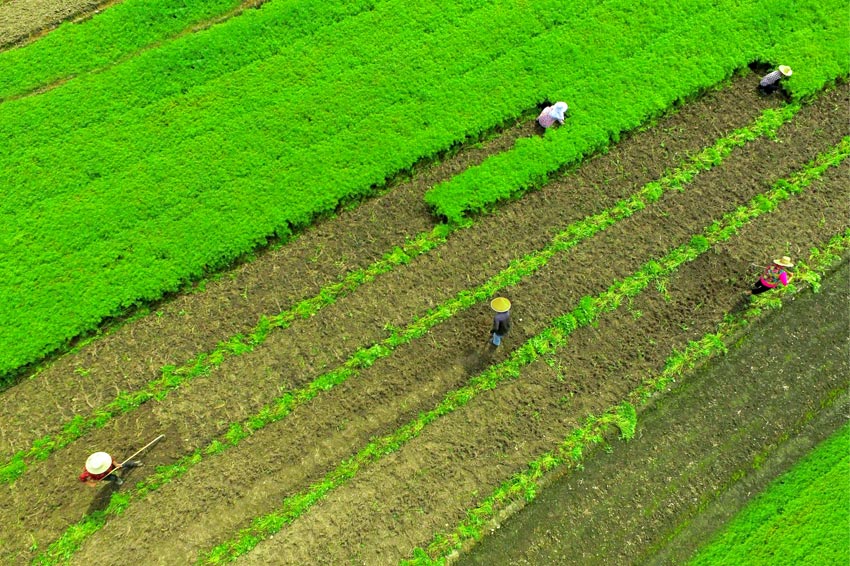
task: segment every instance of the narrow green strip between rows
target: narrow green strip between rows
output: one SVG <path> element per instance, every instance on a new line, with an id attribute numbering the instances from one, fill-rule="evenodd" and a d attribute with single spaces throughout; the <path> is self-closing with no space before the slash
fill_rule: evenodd
<path id="1" fill-rule="evenodd" d="M 821 155 L 804 169 L 788 179 L 777 182 L 767 194 L 757 196 L 747 205 L 740 207 L 708 226 L 702 235 L 692 237 L 689 243 L 677 247 L 661 259 L 648 261 L 634 274 L 613 284 L 604 292 L 594 297 L 584 296 L 573 311 L 554 320 L 553 325 L 529 340 L 511 354 L 510 358 L 473 378 L 467 386 L 449 393 L 438 406 L 388 435 L 371 442 L 354 456 L 344 461 L 321 480 L 303 491 L 285 499 L 279 511 L 254 519 L 251 526 L 241 530 L 235 537 L 222 543 L 200 557 L 198 564 L 220 564 L 230 562 L 251 550 L 258 544 L 297 518 L 328 493 L 350 480 L 360 469 L 376 462 L 418 436 L 431 422 L 464 406 L 481 392 L 493 389 L 505 380 L 518 378 L 523 368 L 538 358 L 551 353 L 566 344 L 567 338 L 574 330 L 591 324 L 603 314 L 617 310 L 624 300 L 639 294 L 651 283 L 671 274 L 682 265 L 699 257 L 713 246 L 729 239 L 742 227 L 757 217 L 770 212 L 793 195 L 801 193 L 829 167 L 836 165 L 850 154 L 850 136 L 830 152 Z M 618 409 L 614 417 L 604 417 L 605 424 L 612 422 L 634 421 L 634 410 L 624 406 Z"/>
<path id="2" fill-rule="evenodd" d="M 541 267 L 554 253 L 564 251 L 617 221 L 645 207 L 645 202 L 655 202 L 667 189 L 682 190 L 700 172 L 718 165 L 733 149 L 762 136 L 773 136 L 780 126 L 793 118 L 801 106 L 794 104 L 778 110 L 767 110 L 748 127 L 737 130 L 691 158 L 688 163 L 659 180 L 648 183 L 636 195 L 606 211 L 573 224 L 555 236 L 550 246 L 517 261 L 476 289 L 463 292 L 409 325 L 403 330 L 394 330 L 390 337 L 381 343 L 361 349 L 341 367 L 319 377 L 302 390 L 286 394 L 242 423 L 234 423 L 223 441 L 215 440 L 203 450 L 199 450 L 170 466 L 159 468 L 154 476 L 137 485 L 136 492 L 129 494 L 114 494 L 107 509 L 88 515 L 71 527 L 38 558 L 38 564 L 53 564 L 71 556 L 86 538 L 101 528 L 109 517 L 123 513 L 131 501 L 138 500 L 184 473 L 203 459 L 204 455 L 217 454 L 238 443 L 249 434 L 283 418 L 296 407 L 314 398 L 320 391 L 329 389 L 355 375 L 358 369 L 370 367 L 377 359 L 390 355 L 395 348 L 424 334 L 431 328 L 461 310 L 477 304 L 505 286 L 518 282 Z M 211 360 L 223 361 L 225 356 L 238 354 L 262 343 L 270 330 L 275 327 L 283 328 L 298 316 L 309 317 L 322 307 L 317 297 L 304 302 L 317 301 L 302 308 L 296 307 L 276 317 L 264 319 L 251 335 L 253 344 L 243 344 L 243 336 L 227 342 L 243 345 L 238 348 L 218 348 L 217 355 L 203 354 L 192 363 L 170 373 L 188 378 L 208 372 L 215 365 L 204 366 Z M 391 254 L 396 263 L 405 263 L 414 257 L 415 250 L 435 247 L 442 242 L 423 235 L 413 241 L 420 245 L 397 250 Z M 444 230 L 439 237 L 444 241 L 451 229 L 444 224 L 434 230 Z M 176 387 L 183 383 L 159 380 L 155 383 Z M 166 393 L 163 389 L 150 397 L 159 399 Z M 332 302 L 337 298 L 326 292 L 325 297 Z"/>
<path id="3" fill-rule="evenodd" d="M 795 294 L 807 286 L 818 292 L 822 275 L 842 257 L 838 254 L 850 248 L 850 229 L 830 240 L 823 250 L 813 249 L 807 263 L 801 262 L 796 265 L 794 282 L 775 290 L 771 296 L 755 296 L 746 311 L 737 316 L 728 315 L 719 325 L 716 332 L 707 334 L 699 340 L 690 342 L 683 351 L 675 351 L 666 361 L 661 373 L 629 393 L 626 400 L 610 408 L 600 416 L 588 415 L 583 426 L 572 431 L 555 450 L 544 454 L 528 464 L 526 471 L 516 474 L 502 484 L 477 507 L 467 511 L 467 517 L 448 534 L 437 534 L 426 549 L 417 548 L 412 551 L 412 559 L 400 561 L 402 566 L 429 566 L 442 565 L 450 555 L 472 541 L 479 540 L 500 512 L 519 499 L 529 502 L 535 498 L 546 475 L 563 466 L 575 466 L 581 463 L 586 450 L 594 445 L 604 442 L 605 434 L 612 424 L 619 428 L 621 440 L 632 439 L 637 423 L 635 405 L 643 405 L 657 393 L 663 392 L 672 383 L 685 376 L 698 365 L 727 352 L 727 342 L 738 334 L 740 330 L 761 318 L 764 310 L 781 308 L 783 297 Z"/>

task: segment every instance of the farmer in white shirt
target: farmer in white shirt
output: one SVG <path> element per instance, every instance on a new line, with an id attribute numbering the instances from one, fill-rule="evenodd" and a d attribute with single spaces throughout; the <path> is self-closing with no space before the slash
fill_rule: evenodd
<path id="1" fill-rule="evenodd" d="M 560 101 L 543 109 L 537 119 L 538 123 L 545 129 L 547 129 L 556 123 L 563 124 L 568 107 L 567 102 Z"/>

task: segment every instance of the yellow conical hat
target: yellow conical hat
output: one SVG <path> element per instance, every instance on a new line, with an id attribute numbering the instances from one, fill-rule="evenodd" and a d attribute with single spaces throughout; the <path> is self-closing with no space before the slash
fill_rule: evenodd
<path id="1" fill-rule="evenodd" d="M 507 312 L 511 307 L 511 303 L 507 298 L 501 297 L 497 297 L 491 301 L 490 305 L 493 310 L 497 312 Z"/>

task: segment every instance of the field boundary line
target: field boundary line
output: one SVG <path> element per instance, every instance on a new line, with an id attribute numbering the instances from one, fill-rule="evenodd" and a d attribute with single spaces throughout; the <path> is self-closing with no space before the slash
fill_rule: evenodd
<path id="1" fill-rule="evenodd" d="M 795 276 L 788 286 L 774 290 L 772 296 L 753 296 L 747 309 L 738 316 L 727 313 L 715 332 L 704 335 L 701 339 L 691 342 L 681 351 L 674 350 L 664 363 L 663 370 L 627 394 L 626 399 L 598 416 L 587 415 L 584 426 L 575 429 L 552 451 L 547 452 L 526 465 L 527 470 L 516 474 L 502 484 L 477 507 L 467 511 L 467 519 L 459 524 L 448 534 L 436 534 L 426 549 L 417 548 L 412 551 L 413 559 L 400 561 L 402 566 L 424 566 L 443 565 L 455 557 L 464 546 L 473 544 L 483 536 L 483 529 L 497 520 L 502 521 L 521 506 L 532 501 L 554 471 L 559 468 L 569 469 L 580 465 L 586 450 L 605 441 L 605 435 L 613 424 L 620 430 L 620 440 L 628 441 L 633 437 L 637 423 L 636 405 L 645 406 L 650 399 L 713 358 L 728 353 L 728 344 L 733 342 L 744 328 L 761 319 L 765 311 L 779 309 L 783 304 L 783 297 L 795 295 L 808 289 L 818 293 L 822 276 L 843 259 L 839 254 L 850 247 L 850 228 L 843 233 L 832 237 L 822 250 L 812 249 L 808 262 L 799 262 L 795 270 Z"/>
<path id="2" fill-rule="evenodd" d="M 250 526 L 240 530 L 235 537 L 220 544 L 200 556 L 197 564 L 218 564 L 231 562 L 296 519 L 329 492 L 346 483 L 361 469 L 396 451 L 419 434 L 431 422 L 464 406 L 481 392 L 496 388 L 503 380 L 519 378 L 522 368 L 540 357 L 553 352 L 565 344 L 569 335 L 576 329 L 589 325 L 603 314 L 617 310 L 625 299 L 638 295 L 651 283 L 674 272 L 682 265 L 696 259 L 715 245 L 731 238 L 740 228 L 761 215 L 772 212 L 781 203 L 802 192 L 830 166 L 835 166 L 850 154 L 850 136 L 830 152 L 822 154 L 787 179 L 778 181 L 766 194 L 761 194 L 709 225 L 701 235 L 691 237 L 690 241 L 675 248 L 660 259 L 647 261 L 636 273 L 614 283 L 605 291 L 593 297 L 587 295 L 578 301 L 578 306 L 570 312 L 555 319 L 550 327 L 528 340 L 505 361 L 490 368 L 470 380 L 469 385 L 448 393 L 439 405 L 391 433 L 372 441 L 355 455 L 343 461 L 333 470 L 304 490 L 286 498 L 278 511 L 255 518 Z M 607 417 L 606 422 L 631 421 L 635 407 L 623 405 L 614 417 Z M 628 427 L 624 425 L 624 433 L 629 434 Z"/>
<path id="3" fill-rule="evenodd" d="M 504 270 L 473 290 L 464 291 L 409 323 L 405 329 L 391 328 L 390 336 L 377 344 L 361 347 L 336 370 L 323 374 L 313 382 L 320 389 L 327 389 L 347 379 L 355 369 L 367 367 L 399 346 L 421 336 L 431 328 L 504 287 L 514 283 L 543 266 L 551 255 L 565 251 L 655 201 L 667 190 L 681 191 L 700 173 L 719 165 L 737 147 L 764 136 L 774 136 L 780 127 L 793 119 L 802 106 L 797 102 L 778 109 L 767 109 L 749 125 L 719 139 L 661 178 L 646 184 L 637 192 L 608 209 L 575 222 L 554 236 L 550 245 L 513 262 Z M 160 401 L 171 391 L 199 376 L 208 374 L 230 357 L 250 352 L 264 342 L 273 328 L 285 329 L 298 319 L 307 319 L 365 283 L 443 244 L 453 232 L 463 227 L 443 223 L 407 242 L 401 247 L 396 247 L 367 268 L 350 271 L 342 281 L 326 286 L 317 294 L 276 315 L 263 317 L 249 334 L 237 334 L 222 342 L 212 351 L 202 353 L 181 366 L 164 366 L 160 377 L 150 382 L 140 391 L 123 393 L 88 416 L 78 414 L 64 426 L 60 433 L 36 439 L 28 450 L 19 450 L 0 469 L 0 484 L 15 482 L 33 462 L 40 461 L 91 431 L 102 427 L 112 418 L 132 411 L 151 399 Z M 292 397 L 304 397 L 296 392 Z"/>
<path id="4" fill-rule="evenodd" d="M 92 513 L 68 528 L 64 534 L 47 548 L 40 564 L 51 564 L 59 557 L 71 555 L 89 535 L 101 528 L 109 517 L 121 514 L 132 501 L 140 499 L 183 474 L 207 456 L 220 453 L 266 425 L 282 419 L 298 406 L 310 400 L 324 390 L 328 390 L 345 381 L 359 370 L 370 367 L 377 359 L 390 355 L 394 348 L 422 336 L 431 328 L 460 311 L 484 300 L 504 286 L 514 283 L 545 265 L 546 258 L 568 249 L 619 220 L 622 215 L 628 216 L 647 205 L 644 201 L 653 202 L 669 189 L 680 191 L 700 172 L 716 166 L 736 148 L 763 136 L 771 136 L 784 124 L 792 119 L 800 108 L 800 104 L 792 104 L 777 110 L 767 109 L 748 126 L 736 130 L 688 159 L 686 163 L 659 179 L 648 183 L 630 198 L 609 209 L 572 224 L 553 237 L 553 243 L 542 250 L 511 263 L 509 267 L 475 290 L 467 290 L 409 324 L 405 330 L 394 329 L 389 337 L 381 343 L 361 348 L 340 367 L 322 375 L 302 389 L 286 393 L 251 417 L 233 425 L 221 440 L 216 439 L 204 448 L 182 458 L 172 465 L 159 468 L 154 476 L 139 483 L 134 494 L 115 493 L 105 510 Z M 234 351 L 227 349 L 218 356 L 206 355 L 203 359 L 183 367 L 203 373 L 203 363 L 209 360 L 222 359 Z M 270 317 L 268 325 L 261 324 L 251 336 L 266 336 L 275 323 Z M 398 250 L 398 260 L 408 257 L 403 250 Z M 436 227 L 448 231 L 456 230 L 444 224 Z M 306 317 L 314 314 L 308 308 L 300 314 Z M 240 347 L 238 352 L 249 351 Z"/>

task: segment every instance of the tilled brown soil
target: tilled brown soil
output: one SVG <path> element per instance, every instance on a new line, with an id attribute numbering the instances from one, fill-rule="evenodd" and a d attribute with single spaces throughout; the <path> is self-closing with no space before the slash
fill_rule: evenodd
<path id="1" fill-rule="evenodd" d="M 159 376 L 162 365 L 180 364 L 237 333 L 250 331 L 261 315 L 276 314 L 334 282 L 348 270 L 367 266 L 407 239 L 430 229 L 434 225 L 421 197 L 428 188 L 513 145 L 517 138 L 534 134 L 533 125 L 524 122 L 480 147 L 469 147 L 388 192 L 311 229 L 291 243 L 208 284 L 205 292 L 178 296 L 154 314 L 132 323 L 74 353 L 60 358 L 47 369 L 0 398 L 0 421 L 8 424 L 0 433 L 0 456 L 7 457 L 45 434 L 53 434 L 75 414 L 86 414 L 112 400 L 119 390 L 134 390 Z M 607 206 L 678 163 L 685 156 L 702 148 L 703 144 L 747 123 L 765 106 L 778 104 L 778 100 L 751 97 L 749 79 L 737 79 L 731 88 L 712 93 L 639 136 L 623 141 L 605 158 L 592 159 L 581 168 L 567 185 L 555 184 L 504 210 L 499 216 L 483 219 L 482 229 L 464 236 L 451 252 L 440 251 L 382 277 L 390 288 L 414 288 L 410 278 L 426 278 L 426 292 L 394 294 L 392 304 L 382 304 L 383 320 L 374 320 L 375 286 L 362 301 L 350 296 L 334 313 L 330 308 L 308 322 L 298 322 L 272 339 L 298 349 L 298 344 L 323 344 L 316 352 L 295 350 L 292 359 L 316 369 L 340 362 L 358 348 L 386 336 L 384 324 L 402 324 L 460 289 L 490 277 L 492 269 L 543 244 L 557 227 Z M 488 241 L 490 232 L 510 234 L 511 244 L 490 252 Z M 324 338 L 346 333 L 346 328 L 357 328 L 357 337 L 340 344 L 328 344 Z M 557 194 L 580 191 L 586 196 L 558 209 Z M 512 228 L 527 213 L 539 221 L 517 229 Z M 443 275 L 439 284 L 427 283 L 433 269 Z M 738 108 L 742 95 L 750 101 L 749 107 Z"/>
<path id="2" fill-rule="evenodd" d="M 81 563 L 104 558 L 104 548 L 136 560 L 155 554 L 162 564 L 191 561 L 199 549 L 207 548 L 318 478 L 374 436 L 385 434 L 430 407 L 488 363 L 502 359 L 513 345 L 543 329 L 552 317 L 572 307 L 581 295 L 599 293 L 613 280 L 631 273 L 643 262 L 686 240 L 710 221 L 762 191 L 838 141 L 844 128 L 841 114 L 831 110 L 848 96 L 846 87 L 827 95 L 780 132 L 780 142 L 760 140 L 735 153 L 723 166 L 702 176 L 683 194 L 671 194 L 649 210 L 619 224 L 550 264 L 538 275 L 510 290 L 517 322 L 506 349 L 489 358 L 479 355 L 490 317 L 485 306 L 456 317 L 279 422 L 264 429 L 223 457 L 213 458 L 133 507 L 92 537 L 75 559 Z M 360 474 L 247 559 L 262 563 L 271 556 L 294 563 L 344 563 L 353 558 L 369 565 L 394 561 L 447 523 L 453 524 L 484 486 L 492 487 L 553 443 L 588 412 L 606 408 L 638 383 L 641 375 L 658 367 L 671 349 L 710 330 L 749 285 L 749 261 L 774 254 L 777 243 L 736 237 L 731 251 L 696 262 L 693 275 L 670 282 L 670 301 L 650 295 L 646 307 L 635 301 L 635 314 L 613 317 L 610 330 L 605 324 L 578 332 L 556 360 L 560 373 L 544 362 L 532 364 L 521 379 L 482 397 L 465 410 L 439 420 L 409 446 Z M 666 166 L 640 160 L 622 170 L 627 178 L 648 170 L 635 184 L 583 177 L 615 152 L 581 167 L 579 173 L 503 209 L 453 238 L 448 245 L 363 290 L 363 308 L 356 307 L 360 292 L 345 300 L 346 309 L 330 317 L 343 322 L 343 331 L 298 337 L 300 342 L 333 346 L 335 338 L 346 344 L 389 322 L 397 325 L 394 308 L 385 299 L 402 286 L 417 301 L 442 298 L 436 287 L 462 279 L 458 287 L 474 284 L 513 258 L 542 245 L 551 231 L 606 205 L 599 189 L 612 201 L 658 175 Z M 214 380 L 201 380 L 163 403 L 157 417 L 193 416 L 176 412 L 181 406 L 203 415 L 193 422 L 200 434 L 213 433 L 216 421 L 239 410 L 233 398 L 255 403 L 269 378 L 264 366 L 280 365 L 293 340 L 272 340 L 252 354 L 234 360 L 239 370 L 223 367 L 215 382 L 235 375 L 244 388 L 213 390 Z M 827 183 L 823 192 L 812 191 L 758 223 L 763 230 L 776 230 L 771 219 L 792 222 L 801 251 L 837 232 L 845 220 L 833 203 L 840 202 L 842 188 Z M 124 436 L 144 418 L 145 409 L 118 421 Z M 500 225 L 504 234 L 518 234 L 509 247 L 488 237 Z M 242 462 L 253 462 L 250 482 L 240 481 Z M 212 398 L 228 399 L 220 408 L 198 404 Z M 711 142 L 703 127 L 694 150 Z M 755 98 L 741 108 L 755 113 Z M 827 222 L 812 228 L 822 213 Z M 120 536 L 132 525 L 132 537 Z M 662 142 L 655 140 L 638 155 Z M 746 99 L 748 88 L 736 94 Z"/>
<path id="3" fill-rule="evenodd" d="M 622 399 L 648 372 L 659 371 L 671 347 L 680 347 L 709 331 L 740 299 L 748 274 L 735 257 L 771 257 L 785 229 L 794 234 L 795 243 L 816 246 L 848 225 L 836 203 L 846 202 L 846 166 L 814 191 L 754 222 L 752 229 L 774 237 L 765 246 L 746 231 L 726 246 L 726 253 L 710 253 L 686 268 L 668 283 L 669 301 L 652 291 L 633 302 L 632 310 L 604 317 L 597 327 L 578 330 L 555 360 L 555 368 L 544 361 L 533 362 L 518 380 L 481 395 L 462 410 L 439 419 L 399 451 L 359 473 L 352 481 L 328 495 L 308 513 L 247 555 L 243 563 L 332 564 L 391 564 L 408 555 L 414 546 L 427 544 L 433 534 L 459 522 L 468 508 L 542 452 L 553 448 L 588 412 L 598 413 Z M 526 321 L 538 319 L 531 306 L 556 314 L 562 311 L 551 298 L 566 287 L 584 295 L 612 278 L 608 266 L 597 268 L 598 278 L 573 281 L 570 266 L 583 265 L 579 259 L 582 250 L 594 248 L 593 257 L 615 257 L 628 242 L 635 267 L 643 262 L 635 250 L 654 247 L 652 240 L 686 241 L 696 228 L 669 221 L 674 211 L 689 198 L 706 199 L 711 188 L 728 187 L 732 178 L 740 188 L 752 183 L 751 177 L 735 176 L 728 180 L 718 171 L 718 179 L 699 179 L 696 184 L 705 186 L 667 200 L 658 210 L 668 211 L 664 231 L 648 232 L 646 222 L 630 230 L 626 224 L 615 226 L 608 234 L 621 233 L 605 247 L 601 238 L 581 247 L 560 266 L 554 264 L 544 273 L 512 291 L 515 298 L 523 297 L 515 313 Z M 707 205 L 702 212 L 706 219 L 735 204 L 741 196 L 725 193 L 726 204 Z M 786 155 L 771 161 L 773 166 L 789 164 Z M 685 210 L 700 208 L 694 200 Z M 576 304 L 571 296 L 561 304 Z M 818 225 L 822 212 L 827 221 Z M 421 379 L 433 378 L 423 371 Z"/>
<path id="4" fill-rule="evenodd" d="M 432 405 L 489 363 L 503 359 L 510 347 L 544 328 L 552 317 L 572 307 L 580 296 L 595 293 L 698 230 L 709 221 L 763 190 L 839 140 L 846 127 L 841 109 L 847 104 L 846 86 L 822 97 L 780 133 L 780 142 L 760 140 L 736 152 L 722 167 L 701 176 L 686 193 L 668 195 L 660 203 L 581 245 L 508 293 L 515 305 L 515 327 L 504 350 L 489 358 L 479 355 L 490 319 L 485 306 L 459 315 L 276 424 L 265 428 L 225 456 L 210 458 L 182 478 L 136 504 L 92 537 L 76 558 L 82 563 L 120 555 L 130 560 L 171 564 L 186 562 L 257 515 L 268 512 L 287 495 L 304 488 L 375 435 L 385 434 Z M 302 385 L 361 346 L 386 337 L 385 324 L 400 325 L 461 289 L 478 284 L 513 259 L 542 246 L 556 229 L 613 203 L 734 127 L 746 125 L 771 99 L 756 99 L 749 84 L 740 80 L 730 89 L 712 94 L 569 175 L 453 236 L 447 245 L 375 281 L 306 322 L 274 334 L 257 351 L 230 360 L 211 376 L 199 379 L 159 403 L 150 403 L 57 453 L 11 487 L 9 506 L 3 505 L 5 557 L 25 558 L 33 541 L 45 545 L 85 511 L 103 504 L 88 490 L 67 488 L 88 452 L 107 446 L 120 454 L 164 431 L 168 438 L 129 479 L 126 490 L 155 464 L 168 463 L 207 441 L 284 390 Z M 363 543 L 354 532 L 339 534 L 338 555 L 328 556 L 328 563 L 340 563 L 362 551 L 367 563 L 385 563 L 385 552 L 397 555 L 425 542 L 439 521 L 449 522 L 477 497 L 471 492 L 496 483 L 584 416 L 629 389 L 638 375 L 657 366 L 670 349 L 709 330 L 749 284 L 749 263 L 781 251 L 799 254 L 841 229 L 845 216 L 835 207 L 847 193 L 827 182 L 758 223 L 765 231 L 736 239 L 724 253 L 710 255 L 692 277 L 670 282 L 670 301 L 656 297 L 636 315 L 613 317 L 614 325 L 637 325 L 600 337 L 604 324 L 578 332 L 560 357 L 561 375 L 545 363 L 533 364 L 521 379 L 475 401 L 470 409 L 440 420 L 418 440 L 336 492 L 290 528 L 324 528 L 337 523 L 335 501 L 348 499 L 351 512 L 372 508 L 378 521 L 373 529 L 357 528 L 365 541 L 382 533 L 382 541 Z M 330 281 L 347 262 L 344 233 L 351 250 L 359 248 L 345 214 L 318 227 L 341 254 L 326 258 Z M 394 232 L 399 238 L 410 224 L 401 205 L 398 214 L 371 220 L 375 235 Z M 41 401 L 34 390 L 36 411 L 67 410 L 68 401 L 60 393 Z M 383 201 L 392 210 L 402 187 L 351 212 L 350 218 Z M 793 243 L 787 248 L 783 228 L 770 223 L 780 217 L 794 229 Z M 90 371 L 93 391 L 109 390 L 100 372 Z M 431 221 L 419 203 L 418 230 L 427 229 Z M 384 483 L 398 498 L 371 497 Z M 26 384 L 5 393 L 28 401 Z M 277 537 L 254 553 L 258 560 L 281 540 Z M 271 304 L 276 296 L 269 277 L 267 291 L 257 293 Z M 301 548 L 276 549 L 296 562 Z M 484 417 L 495 419 L 483 435 L 476 434 Z M 409 190 L 419 199 L 424 188 L 415 178 Z M 268 255 L 242 269 L 247 273 L 270 260 Z M 429 444 L 427 434 L 446 439 L 447 444 Z M 173 301 L 211 298 L 211 291 Z M 239 466 L 250 461 L 251 475 L 246 479 Z M 322 256 L 315 245 L 301 249 Z M 441 457 L 447 469 L 430 465 Z M 437 482 L 441 475 L 461 483 Z M 353 505 L 358 484 L 365 489 Z M 585 348 L 572 349 L 586 335 Z M 636 343 L 642 333 L 656 337 Z M 375 257 L 387 249 L 376 245 Z"/>
<path id="5" fill-rule="evenodd" d="M 465 566 L 498 564 L 508 566 L 623 564 L 682 564 L 741 508 L 768 484 L 847 420 L 850 353 L 848 302 L 850 264 L 846 260 L 841 268 L 824 280 L 821 294 L 803 293 L 746 334 L 725 358 L 712 363 L 684 381 L 640 415 L 636 437 L 626 445 L 615 443 L 610 451 L 599 450 L 586 459 L 582 470 L 569 473 L 545 489 L 534 503 L 504 523 L 471 552 L 461 557 L 457 564 Z"/>

